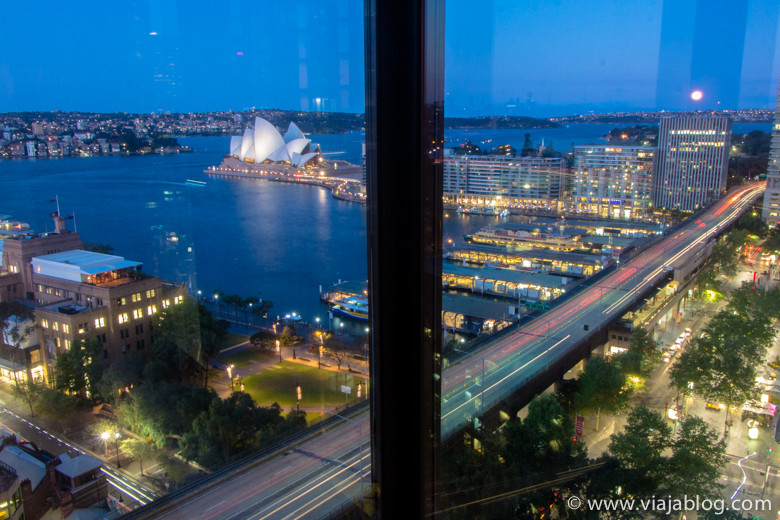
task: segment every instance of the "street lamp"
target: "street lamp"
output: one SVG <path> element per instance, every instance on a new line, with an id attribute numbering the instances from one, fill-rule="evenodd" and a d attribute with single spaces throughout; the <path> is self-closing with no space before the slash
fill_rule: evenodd
<path id="1" fill-rule="evenodd" d="M 233 388 L 233 383 L 232 370 L 234 367 L 234 365 L 232 364 L 227 367 L 227 371 L 230 379 L 231 391 Z"/>
<path id="2" fill-rule="evenodd" d="M 316 327 L 319 329 L 320 317 L 318 316 L 316 317 L 315 318 Z"/>
<path id="3" fill-rule="evenodd" d="M 276 345 L 276 350 L 279 354 L 279 358 L 280 364 L 282 361 L 282 355 L 280 345 L 280 341 L 278 340 L 275 341 Z"/>
<path id="4" fill-rule="evenodd" d="M 301 386 L 296 383 L 296 387 L 297 405 L 297 409 L 298 413 L 300 411 L 300 407 L 299 406 L 302 399 L 302 393 Z"/>
<path id="5" fill-rule="evenodd" d="M 117 464 L 117 468 L 121 468 L 121 464 L 120 462 L 119 455 L 118 440 L 121 436 L 120 432 L 115 432 L 114 435 L 116 450 Z M 106 444 L 106 449 L 108 446 L 108 441 L 112 435 L 106 431 L 101 434 L 101 439 L 103 439 Z"/>
<path id="6" fill-rule="evenodd" d="M 216 301 L 218 306 L 218 311 L 217 313 L 219 319 L 221 312 L 219 299 L 219 295 L 216 293 L 214 293 L 213 297 Z"/>

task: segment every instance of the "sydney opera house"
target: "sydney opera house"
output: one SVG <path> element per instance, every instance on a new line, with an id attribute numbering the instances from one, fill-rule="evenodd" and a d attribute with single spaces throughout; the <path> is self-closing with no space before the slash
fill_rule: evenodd
<path id="1" fill-rule="evenodd" d="M 255 164 L 270 163 L 278 163 L 289 164 L 299 169 L 319 156 L 319 148 L 316 144 L 312 152 L 311 140 L 305 138 L 302 132 L 292 121 L 283 137 L 273 124 L 257 116 L 255 120 L 254 129 L 245 129 L 243 136 L 232 136 L 230 144 L 230 155 L 242 161 Z"/>

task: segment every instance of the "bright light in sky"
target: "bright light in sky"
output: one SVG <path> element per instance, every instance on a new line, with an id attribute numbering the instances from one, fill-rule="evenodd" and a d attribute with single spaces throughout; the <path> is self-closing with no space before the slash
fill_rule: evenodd
<path id="1" fill-rule="evenodd" d="M 698 90 L 696 90 L 691 93 L 691 99 L 695 101 L 698 101 L 702 99 L 703 95 L 702 91 Z"/>

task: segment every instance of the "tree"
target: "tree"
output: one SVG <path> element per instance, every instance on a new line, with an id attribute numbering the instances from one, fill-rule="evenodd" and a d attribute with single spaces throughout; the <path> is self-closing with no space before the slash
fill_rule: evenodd
<path id="1" fill-rule="evenodd" d="M 216 395 L 213 389 L 167 381 L 148 382 L 127 394 L 117 407 L 122 424 L 141 436 L 150 436 L 159 448 L 164 449 L 167 437 L 182 435 L 191 429 L 194 420 L 207 409 Z"/>
<path id="2" fill-rule="evenodd" d="M 120 444 L 121 450 L 130 458 L 138 461 L 141 469 L 141 475 L 143 475 L 143 461 L 154 456 L 156 451 L 152 443 L 139 439 L 131 438 L 123 440 Z"/>
<path id="3" fill-rule="evenodd" d="M 638 375 L 647 376 L 660 358 L 660 352 L 658 343 L 653 339 L 652 334 L 644 328 L 640 326 L 634 328 L 627 352 L 621 354 L 617 356 L 616 361 L 619 365 L 622 372 L 627 375 Z"/>
<path id="4" fill-rule="evenodd" d="M 615 365 L 607 362 L 601 358 L 593 357 L 587 363 L 584 371 L 580 376 L 580 387 L 575 397 L 575 405 L 580 412 L 595 413 L 596 417 L 596 429 L 599 429 L 601 412 L 605 411 L 615 413 L 623 409 L 627 404 L 629 395 L 626 389 L 626 378 Z"/>
<path id="5" fill-rule="evenodd" d="M 269 300 L 262 299 L 258 299 L 258 302 L 253 304 L 250 308 L 251 313 L 258 318 L 258 323 L 262 318 L 267 317 L 268 313 L 273 306 L 273 302 Z"/>
<path id="6" fill-rule="evenodd" d="M 754 398 L 756 372 L 766 356 L 766 346 L 776 335 L 769 318 L 761 308 L 757 293 L 752 295 L 752 289 L 744 287 L 738 291 L 732 308 L 720 312 L 710 321 L 701 337 L 693 339 L 689 346 L 669 372 L 671 385 L 686 394 L 693 392 L 709 400 L 726 403 L 727 409 L 725 421 L 728 422 L 729 408 Z"/>
<path id="7" fill-rule="evenodd" d="M 206 466 L 213 467 L 237 454 L 258 446 L 258 438 L 262 431 L 273 431 L 276 425 L 282 422 L 280 405 L 274 403 L 270 408 L 257 407 L 250 395 L 242 392 L 235 392 L 225 399 L 214 397 L 206 411 L 202 412 L 193 422 L 192 429 L 183 435 L 180 443 L 182 456 L 188 459 L 193 459 Z"/>
<path id="8" fill-rule="evenodd" d="M 179 370 L 183 373 L 187 372 L 185 360 L 169 349 L 175 347 L 196 363 L 200 370 L 202 386 L 207 386 L 209 366 L 210 362 L 219 352 L 219 345 L 226 331 L 213 317 L 203 304 L 194 302 L 191 298 L 186 298 L 177 305 L 170 306 L 159 313 L 153 323 L 153 327 L 155 338 L 154 350 L 164 355 L 164 359 L 173 360 L 179 364 Z"/>
<path id="9" fill-rule="evenodd" d="M 304 338 L 298 335 L 293 325 L 286 325 L 282 332 L 279 336 L 279 340 L 282 346 L 289 346 L 296 345 L 303 342 Z"/>
<path id="10" fill-rule="evenodd" d="M 611 442 L 609 446 L 609 453 L 617 459 L 621 467 L 626 470 L 626 478 L 622 483 L 627 493 L 642 496 L 648 496 L 660 489 L 667 477 L 667 463 L 664 453 L 670 443 L 671 429 L 666 420 L 660 413 L 654 412 L 643 406 L 637 406 L 628 413 L 626 426 L 623 432 L 611 435 Z"/>
<path id="11" fill-rule="evenodd" d="M 311 348 L 322 349 L 322 356 L 332 358 L 337 364 L 339 370 L 347 357 L 349 352 L 345 343 L 341 341 L 338 337 L 331 332 L 327 331 L 318 330 L 311 333 L 311 338 L 315 344 Z"/>
<path id="12" fill-rule="evenodd" d="M 68 350 L 57 356 L 55 364 L 55 388 L 86 398 L 96 398 L 98 393 L 98 386 L 103 374 L 104 366 L 101 360 L 102 344 L 95 337 L 87 340 L 79 340 Z"/>
<path id="13" fill-rule="evenodd" d="M 755 212 L 745 212 L 738 221 L 736 225 L 738 229 L 746 230 L 749 234 L 757 236 L 760 238 L 765 238 L 768 233 L 768 227 L 759 214 Z"/>
<path id="14" fill-rule="evenodd" d="M 235 323 L 238 323 L 238 307 L 245 305 L 245 300 L 241 296 L 233 294 L 228 294 L 223 296 L 223 300 L 225 304 L 233 307 L 234 315 L 234 319 Z"/>
<path id="15" fill-rule="evenodd" d="M 64 428 L 72 420 L 82 407 L 82 401 L 78 396 L 68 395 L 54 389 L 48 388 L 44 388 L 41 393 L 37 408 L 39 413 L 45 415 L 59 423 Z"/>
<path id="16" fill-rule="evenodd" d="M 13 375 L 15 384 L 19 384 L 16 365 L 20 364 L 19 357 L 22 353 L 22 346 L 27 340 L 35 329 L 34 318 L 34 313 L 30 307 L 16 301 L 10 302 L 0 302 L 0 332 L 2 336 L 3 343 L 11 347 L 9 353 L 14 366 Z M 25 358 L 25 367 L 27 371 L 27 379 L 32 380 L 31 368 Z"/>
<path id="17" fill-rule="evenodd" d="M 35 407 L 41 399 L 43 392 L 46 388 L 45 384 L 38 381 L 34 381 L 30 379 L 26 379 L 25 381 L 17 381 L 13 386 L 14 394 L 24 400 L 29 406 L 31 416 L 35 416 Z"/>
<path id="18" fill-rule="evenodd" d="M 641 499 L 652 495 L 678 497 L 699 495 L 703 498 L 716 499 L 719 495 L 718 479 L 726 463 L 725 442 L 698 417 L 687 417 L 680 422 L 675 434 L 663 416 L 640 405 L 629 412 L 626 426 L 623 432 L 611 436 L 609 452 L 618 462 L 621 469 L 619 480 L 626 495 Z"/>
<path id="19" fill-rule="evenodd" d="M 780 251 L 780 227 L 774 227 L 769 233 L 769 235 L 762 245 L 763 249 L 768 252 L 776 252 Z"/>
<path id="20" fill-rule="evenodd" d="M 694 298 L 698 301 L 716 301 L 724 296 L 721 292 L 721 282 L 712 268 L 708 268 L 699 273 L 694 283 Z"/>
<path id="21" fill-rule="evenodd" d="M 689 416 L 682 420 L 676 435 L 671 443 L 673 453 L 669 460 L 670 485 L 679 495 L 696 496 L 715 498 L 719 496 L 720 487 L 718 483 L 723 467 L 727 464 L 726 449 L 726 443 L 724 439 L 719 439 L 717 434 L 711 430 L 703 419 L 693 416 Z"/>
<path id="22" fill-rule="evenodd" d="M 144 368 L 146 364 L 146 359 L 142 352 L 136 350 L 129 352 L 111 364 L 104 372 L 99 385 L 101 395 L 105 398 L 113 402 L 123 389 L 131 389 L 138 386 L 143 380 Z"/>
<path id="23" fill-rule="evenodd" d="M 583 444 L 575 441 L 575 427 L 572 418 L 553 395 L 539 395 L 529 404 L 527 417 L 522 421 L 510 421 L 505 425 L 503 435 L 505 440 L 502 451 L 503 458 L 510 467 L 515 466 L 513 470 L 516 474 L 525 472 L 552 473 L 563 467 L 571 466 L 573 460 L 586 463 L 586 453 Z"/>

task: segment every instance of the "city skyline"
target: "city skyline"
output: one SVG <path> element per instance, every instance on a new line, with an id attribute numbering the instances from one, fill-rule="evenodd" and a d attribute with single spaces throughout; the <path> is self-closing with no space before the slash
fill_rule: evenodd
<path id="1" fill-rule="evenodd" d="M 223 6 L 200 1 L 186 5 L 140 1 L 132 18 L 118 12 L 97 11 L 81 4 L 64 6 L 45 1 L 35 20 L 46 31 L 32 31 L 24 24 L 8 23 L 26 16 L 21 6 L 7 5 L 4 32 L 10 41 L 23 43 L 18 52 L 7 53 L 0 64 L 0 105 L 5 111 L 38 110 L 151 112 L 156 111 L 189 112 L 274 108 L 309 111 L 362 112 L 364 103 L 362 3 L 356 0 L 302 1 L 293 9 L 261 9 L 242 0 L 234 0 Z M 677 3 L 659 0 L 640 6 L 614 4 L 606 0 L 565 6 L 553 3 L 519 6 L 498 0 L 481 4 L 479 11 L 457 0 L 448 3 L 445 61 L 445 101 L 448 116 L 503 114 L 551 117 L 575 113 L 665 109 L 676 110 L 757 108 L 774 107 L 774 83 L 780 72 L 777 32 L 779 7 L 769 0 L 753 0 L 736 8 L 725 1 Z M 692 89 L 701 89 L 704 97 L 696 103 L 690 99 Z"/>

